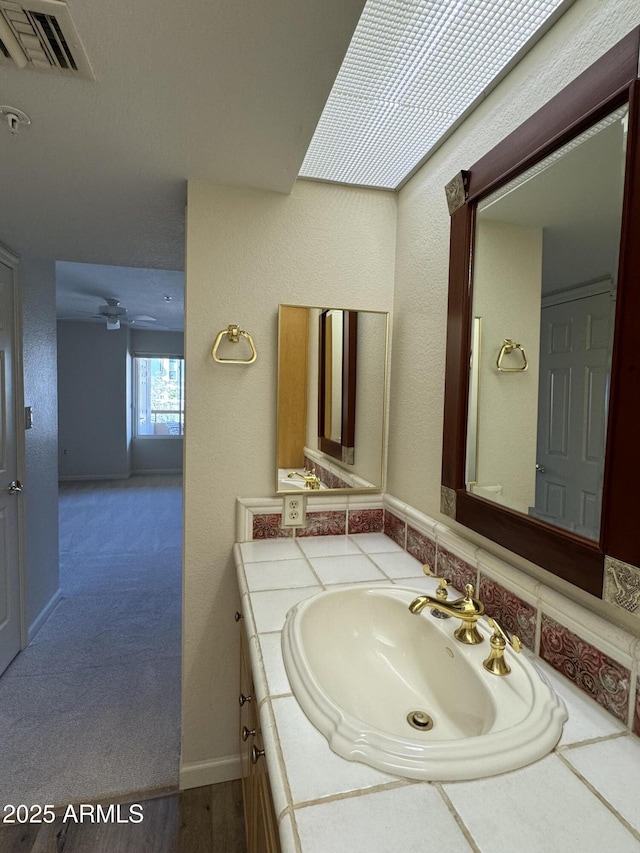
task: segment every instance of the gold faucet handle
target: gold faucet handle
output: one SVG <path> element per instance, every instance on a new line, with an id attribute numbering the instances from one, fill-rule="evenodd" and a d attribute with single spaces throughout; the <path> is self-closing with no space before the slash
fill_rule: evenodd
<path id="1" fill-rule="evenodd" d="M 463 605 L 463 612 L 470 616 L 478 618 L 484 615 L 485 611 L 483 603 L 479 600 L 475 598 L 475 587 L 471 584 L 465 584 L 465 596 L 460 601 Z"/>
<path id="2" fill-rule="evenodd" d="M 424 575 L 429 576 L 433 576 L 433 572 L 431 566 L 427 564 L 423 564 L 423 571 Z"/>
<path id="3" fill-rule="evenodd" d="M 450 581 L 442 576 L 439 581 L 435 594 L 436 597 L 441 600 L 446 600 L 448 597 L 448 593 L 447 586 L 450 585 Z"/>
<path id="4" fill-rule="evenodd" d="M 514 634 L 510 638 L 496 618 L 488 618 L 488 624 L 495 631 L 491 639 L 496 638 L 500 639 L 507 645 L 511 646 L 514 652 L 519 653 L 522 651 L 522 643 L 519 637 Z"/>

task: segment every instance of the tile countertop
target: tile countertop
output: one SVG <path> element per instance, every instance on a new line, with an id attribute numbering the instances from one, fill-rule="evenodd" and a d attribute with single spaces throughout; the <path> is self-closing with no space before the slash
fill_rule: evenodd
<path id="1" fill-rule="evenodd" d="M 331 751 L 324 737 L 309 722 L 291 692 L 281 655 L 281 631 L 288 610 L 297 602 L 341 583 L 397 583 L 434 593 L 438 579 L 424 577 L 421 564 L 383 534 L 367 534 L 253 541 L 234 546 L 234 552 L 272 791 L 283 853 L 407 853 L 431 851 L 498 853 L 546 853 L 553 850 L 573 853 L 613 849 L 617 853 L 640 852 L 640 739 L 539 658 L 535 661 L 567 705 L 569 715 L 559 744 L 551 754 L 523 769 L 481 780 L 450 783 L 427 783 L 391 776 L 360 763 L 346 761 Z"/>

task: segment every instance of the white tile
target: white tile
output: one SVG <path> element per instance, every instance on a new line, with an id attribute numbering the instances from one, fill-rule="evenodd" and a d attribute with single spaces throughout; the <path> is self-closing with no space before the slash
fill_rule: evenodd
<path id="1" fill-rule="evenodd" d="M 281 637 L 280 633 L 264 634 L 260 636 L 260 642 L 262 650 L 262 655 L 268 687 L 268 691 L 270 695 L 288 694 L 292 692 L 286 672 L 282 656 Z"/>
<path id="2" fill-rule="evenodd" d="M 247 648 L 249 655 L 251 672 L 253 677 L 254 692 L 256 700 L 259 704 L 268 694 L 268 689 L 265 672 L 261 662 L 260 642 L 257 636 L 252 636 L 249 641 Z"/>
<path id="3" fill-rule="evenodd" d="M 295 810 L 295 816 L 304 853 L 395 853 L 425 853 L 429 851 L 442 851 L 448 853 L 469 853 L 469 845 L 437 790 L 428 784 L 417 784 L 334 801 Z"/>
<path id="4" fill-rule="evenodd" d="M 253 637 L 257 632 L 255 624 L 251 602 L 250 594 L 247 592 L 241 596 L 241 605 L 240 614 L 244 619 L 244 626 L 247 638 Z M 244 572 L 243 569 L 238 569 L 238 576 L 239 586 L 241 586 L 240 581 L 244 576 Z"/>
<path id="5" fill-rule="evenodd" d="M 388 783 L 398 779 L 359 762 L 347 761 L 332 752 L 326 739 L 307 718 L 295 699 L 291 697 L 272 699 L 272 704 L 294 804 L 332 795 Z"/>
<path id="6" fill-rule="evenodd" d="M 348 583 L 362 581 L 384 579 L 384 575 L 380 572 L 367 556 L 360 554 L 358 555 L 349 555 L 338 557 L 319 557 L 310 559 L 311 565 L 322 582 L 327 584 L 336 583 Z"/>
<path id="7" fill-rule="evenodd" d="M 630 735 L 564 751 L 563 756 L 636 830 L 640 832 L 640 738 Z"/>
<path id="8" fill-rule="evenodd" d="M 288 610 L 299 602 L 308 598 L 318 593 L 318 588 L 308 588 L 255 592 L 251 597 L 256 629 L 259 633 L 277 631 L 282 630 Z"/>
<path id="9" fill-rule="evenodd" d="M 274 538 L 276 539 L 256 540 L 249 542 L 244 542 L 240 544 L 240 549 L 243 561 L 245 564 L 249 563 L 276 560 L 298 559 L 302 556 L 296 540 L 291 538 L 282 539 Z"/>
<path id="10" fill-rule="evenodd" d="M 245 571 L 248 587 L 251 592 L 273 589 L 287 589 L 293 587 L 319 586 L 317 579 L 305 559 L 294 559 L 288 560 L 284 559 L 270 562 L 249 563 L 245 565 Z"/>
<path id="11" fill-rule="evenodd" d="M 561 851 L 565 853 L 583 853 L 587 851 L 614 850 L 618 853 L 638 853 L 638 841 L 597 797 L 553 754 L 523 769 L 478 781 L 446 783 L 443 787 L 480 850 L 487 853 L 540 853 L 548 851 Z"/>
<path id="12" fill-rule="evenodd" d="M 421 562 L 405 551 L 398 552 L 376 553 L 371 555 L 371 558 L 378 567 L 390 578 L 398 578 L 413 577 L 420 578 L 424 577 L 423 566 Z"/>
<path id="13" fill-rule="evenodd" d="M 360 581 L 359 583 L 368 587 L 383 586 L 391 587 L 392 582 L 386 578 L 378 580 L 372 580 Z M 352 581 L 348 583 L 329 583 L 325 584 L 327 590 L 333 590 L 341 588 L 353 588 L 354 584 Z"/>
<path id="14" fill-rule="evenodd" d="M 563 727 L 563 732 L 558 745 L 561 746 L 626 731 L 625 726 L 612 715 L 569 680 L 561 675 L 543 660 L 524 649 L 525 655 L 543 674 L 556 692 L 565 702 L 569 716 Z"/>
<path id="15" fill-rule="evenodd" d="M 286 780 L 282 768 L 277 738 L 277 731 L 273 714 L 269 702 L 263 702 L 259 708 L 259 721 L 262 737 L 262 745 L 265 754 L 262 760 L 266 761 L 270 789 L 276 816 L 280 815 L 290 804 L 287 792 Z"/>
<path id="16" fill-rule="evenodd" d="M 363 533 L 350 535 L 350 539 L 357 543 L 360 549 L 369 554 L 384 552 L 392 552 L 396 551 L 403 552 L 402 547 L 384 533 Z"/>
<path id="17" fill-rule="evenodd" d="M 334 556 L 352 554 L 361 554 L 360 550 L 346 535 L 337 535 L 334 536 L 301 537 L 298 541 L 299 546 L 308 557 L 313 557 Z"/>
<path id="18" fill-rule="evenodd" d="M 280 819 L 278 826 L 280 846 L 281 853 L 295 853 L 299 849 L 296 843 L 292 825 L 292 819 L 289 813 L 283 815 Z"/>

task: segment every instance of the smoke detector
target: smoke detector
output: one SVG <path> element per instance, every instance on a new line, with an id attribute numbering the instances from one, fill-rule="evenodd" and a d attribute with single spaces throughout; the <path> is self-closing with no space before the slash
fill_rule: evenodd
<path id="1" fill-rule="evenodd" d="M 22 125 L 27 126 L 30 124 L 30 119 L 28 115 L 17 108 L 8 105 L 0 106 L 0 114 L 7 122 L 9 129 L 12 134 L 17 134 Z"/>

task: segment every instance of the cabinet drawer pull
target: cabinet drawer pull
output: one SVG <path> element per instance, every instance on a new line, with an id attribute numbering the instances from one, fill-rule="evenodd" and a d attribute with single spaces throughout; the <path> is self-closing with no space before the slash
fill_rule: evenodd
<path id="1" fill-rule="evenodd" d="M 236 611 L 234 617 L 236 622 L 239 622 L 243 617 L 243 615 L 238 611 Z"/>
<path id="2" fill-rule="evenodd" d="M 254 736 L 256 733 L 255 729 L 251 730 L 245 725 L 242 729 L 242 740 L 246 742 L 247 740 L 250 736 Z"/>
<path id="3" fill-rule="evenodd" d="M 245 703 L 250 702 L 252 698 L 251 696 L 246 696 L 242 693 L 240 693 L 239 698 L 238 700 L 241 707 L 245 705 Z"/>
<path id="4" fill-rule="evenodd" d="M 251 762 L 255 765 L 261 757 L 265 756 L 265 751 L 257 748 L 254 743 L 251 750 Z"/>

